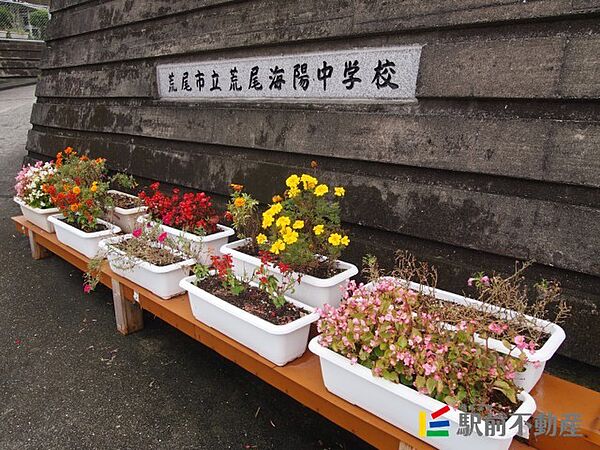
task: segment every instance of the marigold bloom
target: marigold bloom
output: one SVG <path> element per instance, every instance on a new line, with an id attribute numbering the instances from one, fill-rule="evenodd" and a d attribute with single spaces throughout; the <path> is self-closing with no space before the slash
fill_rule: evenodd
<path id="1" fill-rule="evenodd" d="M 319 197 L 325 195 L 329 190 L 327 185 L 323 184 L 321 184 L 316 187 L 314 191 L 315 195 Z"/>
<path id="2" fill-rule="evenodd" d="M 298 239 L 298 234 L 297 232 L 292 230 L 291 228 L 287 227 L 285 231 L 282 236 L 285 243 L 289 245 L 294 244 Z"/>
<path id="3" fill-rule="evenodd" d="M 301 192 L 299 188 L 295 187 L 296 188 L 291 188 L 287 191 L 287 195 L 289 198 L 293 198 L 300 194 L 300 192 Z"/>
<path id="4" fill-rule="evenodd" d="M 271 246 L 270 251 L 270 252 L 277 255 L 278 254 L 282 251 L 284 251 L 286 247 L 286 245 L 282 240 L 279 239 Z"/>
<path id="5" fill-rule="evenodd" d="M 274 203 L 278 203 L 284 200 L 283 199 L 280 195 L 276 195 L 272 197 L 273 204 Z"/>
<path id="6" fill-rule="evenodd" d="M 339 246 L 341 243 L 342 237 L 340 234 L 336 233 L 333 233 L 329 236 L 328 241 L 329 243 L 334 246 Z"/>
<path id="7" fill-rule="evenodd" d="M 317 236 L 321 235 L 324 231 L 324 225 L 320 224 L 315 226 L 314 225 L 313 230 L 314 234 Z"/>
<path id="8" fill-rule="evenodd" d="M 335 187 L 334 190 L 334 195 L 340 197 L 344 196 L 345 194 L 345 188 L 343 187 Z"/>
<path id="9" fill-rule="evenodd" d="M 286 186 L 290 188 L 297 188 L 301 180 L 300 179 L 297 174 L 291 174 L 286 180 Z"/>
<path id="10" fill-rule="evenodd" d="M 305 190 L 309 190 L 314 188 L 317 186 L 318 182 L 317 178 L 314 177 L 307 174 L 303 174 L 300 178 L 300 180 L 303 184 Z"/>
<path id="11" fill-rule="evenodd" d="M 96 183 L 94 182 L 90 188 L 91 192 L 96 192 L 98 187 Z"/>
<path id="12" fill-rule="evenodd" d="M 302 220 L 297 220 L 293 223 L 292 228 L 295 229 L 302 229 L 304 226 L 304 221 Z"/>
<path id="13" fill-rule="evenodd" d="M 243 205 L 247 202 L 246 201 L 243 197 L 236 197 L 234 201 L 234 206 L 239 208 L 240 207 L 245 206 Z"/>
<path id="14" fill-rule="evenodd" d="M 261 233 L 256 236 L 256 240 L 258 244 L 262 244 L 266 242 L 267 240 L 267 236 L 262 233 Z"/>
<path id="15" fill-rule="evenodd" d="M 64 153 L 67 155 L 71 154 L 73 151 L 72 147 L 67 147 L 66 149 L 65 147 Z"/>
<path id="16" fill-rule="evenodd" d="M 274 220 L 273 216 L 269 214 L 263 213 L 262 228 L 266 229 L 267 228 L 271 226 Z"/>
<path id="17" fill-rule="evenodd" d="M 285 216 L 282 216 L 278 218 L 276 222 L 276 226 L 280 228 L 284 228 L 289 225 L 290 225 L 291 221 L 289 217 Z"/>
<path id="18" fill-rule="evenodd" d="M 72 191 L 75 195 L 79 195 L 81 192 L 81 188 L 80 190 L 79 186 L 74 186 L 72 190 Z"/>
<path id="19" fill-rule="evenodd" d="M 243 185 L 239 184 L 234 184 L 233 182 L 230 186 L 234 191 L 239 192 L 243 190 Z"/>
<path id="20" fill-rule="evenodd" d="M 79 209 L 79 205 L 76 203 L 74 203 L 70 205 L 70 210 L 73 212 L 75 212 Z"/>

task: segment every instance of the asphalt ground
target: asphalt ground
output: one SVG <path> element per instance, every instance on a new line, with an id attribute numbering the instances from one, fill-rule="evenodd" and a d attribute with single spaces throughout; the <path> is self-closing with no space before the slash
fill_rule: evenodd
<path id="1" fill-rule="evenodd" d="M 0 449 L 369 449 L 367 444 L 157 318 L 145 313 L 145 329 L 124 337 L 116 331 L 111 293 L 102 287 L 90 295 L 83 294 L 81 273 L 56 256 L 37 261 L 31 259 L 27 240 L 16 233 L 10 217 L 20 212 L 12 200 L 13 180 L 25 154 L 25 145 L 34 88 L 30 86 L 0 92 L 0 443 Z"/>

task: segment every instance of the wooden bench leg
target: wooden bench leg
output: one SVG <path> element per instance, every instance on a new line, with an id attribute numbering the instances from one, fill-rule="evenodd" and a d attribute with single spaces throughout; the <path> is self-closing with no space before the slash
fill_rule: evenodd
<path id="1" fill-rule="evenodd" d="M 32 230 L 28 230 L 28 235 L 31 253 L 33 259 L 36 260 L 42 259 L 47 257 L 51 254 L 46 248 L 38 244 L 35 240 L 35 235 Z"/>
<path id="2" fill-rule="evenodd" d="M 143 312 L 141 308 L 125 299 L 121 284 L 116 280 L 112 279 L 112 290 L 117 330 L 124 335 L 126 335 L 143 329 Z"/>

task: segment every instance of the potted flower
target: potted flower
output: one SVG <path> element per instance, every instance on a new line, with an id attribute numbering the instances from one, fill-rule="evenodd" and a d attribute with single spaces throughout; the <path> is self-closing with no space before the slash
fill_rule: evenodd
<path id="1" fill-rule="evenodd" d="M 399 280 L 386 276 L 366 285 L 357 286 L 353 281 L 339 308 L 324 305 L 318 325 L 319 335 L 310 342 L 309 349 L 320 357 L 322 374 L 326 388 L 333 393 L 439 448 L 450 449 L 508 449 L 514 435 L 526 428 L 525 422 L 536 410 L 535 402 L 529 394 L 521 391 L 514 383 L 515 373 L 523 368 L 523 361 L 517 358 L 509 358 L 495 351 L 476 344 L 474 336 L 475 325 L 466 322 L 465 328 L 458 331 L 450 329 L 443 323 L 439 308 L 428 311 L 422 310 L 418 293 L 410 290 Z M 484 421 L 504 419 L 505 427 L 492 436 L 472 432 L 468 437 L 458 432 L 464 425 L 461 414 L 474 414 Z M 442 415 L 449 434 L 443 440 L 428 436 L 425 430 L 425 417 L 441 410 L 446 412 Z"/>
<path id="2" fill-rule="evenodd" d="M 529 393 L 541 377 L 546 363 L 556 352 L 566 336 L 560 325 L 570 314 L 570 307 L 560 295 L 561 289 L 557 282 L 544 280 L 529 288 L 524 282 L 523 274 L 531 263 L 526 263 L 516 267 L 515 271 L 509 278 L 495 274 L 488 276 L 483 273 L 478 273 L 468 280 L 467 284 L 476 290 L 476 299 L 437 289 L 436 285 L 437 275 L 434 269 L 423 263 L 416 263 L 414 257 L 405 253 L 400 253 L 395 274 L 409 288 L 418 292 L 424 303 L 441 305 L 443 309 L 444 322 L 456 328 L 464 321 L 472 321 L 476 324 L 475 337 L 477 342 L 501 353 L 526 360 L 525 370 L 516 374 L 515 383 Z"/>
<path id="3" fill-rule="evenodd" d="M 45 162 L 39 161 L 32 165 L 29 164 L 21 168 L 16 178 L 15 189 L 16 193 L 14 200 L 20 207 L 22 214 L 32 223 L 44 230 L 50 233 L 54 232 L 53 224 L 48 221 L 48 217 L 59 212 L 58 208 L 53 205 L 50 193 L 48 190 L 50 181 L 55 171 L 55 166 L 53 162 Z"/>
<path id="4" fill-rule="evenodd" d="M 69 147 L 57 154 L 56 163 L 56 171 L 48 188 L 53 203 L 59 210 L 61 214 L 50 216 L 48 220 L 54 225 L 58 240 L 66 245 L 75 249 L 89 258 L 93 258 L 97 254 L 99 241 L 109 236 L 120 232 L 120 228 L 100 219 L 103 213 L 104 197 L 109 184 L 106 180 L 105 160 L 101 158 L 92 160 L 84 156 L 79 157 L 73 148 Z"/>
<path id="5" fill-rule="evenodd" d="M 300 176 L 293 174 L 287 178 L 284 196 L 275 196 L 271 205 L 262 214 L 259 228 L 253 225 L 250 234 L 237 220 L 237 209 L 246 207 L 249 201 L 247 196 L 239 190 L 234 189 L 229 207 L 229 211 L 232 216 L 235 229 L 241 239 L 223 246 L 221 252 L 232 255 L 235 270 L 238 275 L 255 271 L 261 264 L 257 253 L 261 250 L 268 252 L 278 261 L 290 266 L 294 272 L 298 274 L 298 282 L 292 297 L 306 304 L 317 307 L 326 304 L 337 305 L 341 299 L 343 288 L 351 277 L 359 273 L 355 265 L 338 260 L 342 252 L 349 244 L 350 240 L 341 227 L 338 198 L 345 196 L 344 187 L 335 187 L 331 189 L 325 184 L 319 183 L 316 177 L 306 174 Z M 276 265 L 270 265 L 269 269 L 275 276 L 280 277 L 280 272 Z"/>
<path id="6" fill-rule="evenodd" d="M 118 225 L 125 233 L 131 233 L 137 226 L 137 219 L 145 214 L 147 210 L 140 198 L 134 195 L 115 189 L 109 189 L 106 193 L 106 198 L 104 219 L 113 224 Z M 113 183 L 129 190 L 133 189 L 137 187 L 137 183 L 133 177 L 122 174 L 118 174 L 112 179 Z"/>
<path id="7" fill-rule="evenodd" d="M 181 287 L 188 291 L 192 311 L 196 319 L 239 342 L 280 367 L 303 354 L 306 349 L 311 324 L 319 318 L 314 309 L 285 295 L 293 286 L 294 282 L 289 267 L 279 265 L 285 280 L 281 282 L 265 270 L 257 271 L 256 280 L 237 278 L 232 269 L 232 259 L 230 255 L 211 256 L 215 270 L 210 270 L 208 266 L 198 265 L 195 269 L 195 275 L 181 280 Z"/>
<path id="8" fill-rule="evenodd" d="M 181 279 L 189 275 L 191 267 L 195 264 L 195 260 L 175 248 L 176 244 L 158 224 L 153 226 L 137 228 L 130 234 L 113 237 L 100 241 L 101 254 L 89 262 L 83 291 L 88 292 L 95 287 L 99 279 L 102 260 L 106 257 L 113 272 L 130 280 L 164 299 L 168 299 L 183 292 L 179 285 Z"/>
<path id="9" fill-rule="evenodd" d="M 160 223 L 163 229 L 170 235 L 177 238 L 181 242 L 180 248 L 186 252 L 195 256 L 200 264 L 210 264 L 210 257 L 220 255 L 220 247 L 226 243 L 228 239 L 235 232 L 230 228 L 219 224 L 219 215 L 214 211 L 211 198 L 203 192 L 197 193 L 181 193 L 179 189 L 175 188 L 170 196 L 164 194 L 159 190 L 161 185 L 157 182 L 150 185 L 148 192 L 142 191 L 139 196 L 147 208 L 149 221 Z"/>

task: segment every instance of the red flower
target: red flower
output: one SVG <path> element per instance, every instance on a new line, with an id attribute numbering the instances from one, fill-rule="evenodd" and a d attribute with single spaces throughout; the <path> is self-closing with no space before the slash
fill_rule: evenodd
<path id="1" fill-rule="evenodd" d="M 142 230 L 141 228 L 137 228 L 132 231 L 132 235 L 136 238 L 139 238 L 142 234 Z"/>
<path id="2" fill-rule="evenodd" d="M 280 271 L 285 274 L 291 271 L 291 266 L 282 262 L 278 262 L 278 265 L 277 265 Z"/>

